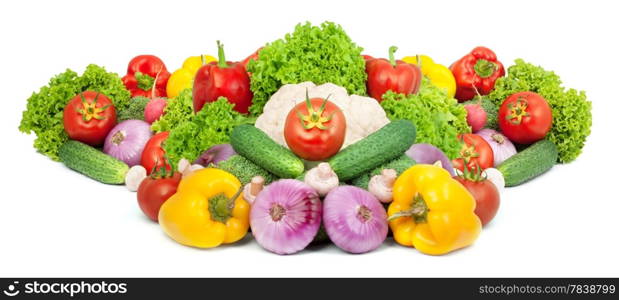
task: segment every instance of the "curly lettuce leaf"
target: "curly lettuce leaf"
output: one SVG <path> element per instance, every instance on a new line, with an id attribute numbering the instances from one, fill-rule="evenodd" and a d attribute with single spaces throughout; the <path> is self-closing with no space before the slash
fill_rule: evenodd
<path id="1" fill-rule="evenodd" d="M 380 103 L 390 120 L 403 119 L 412 121 L 415 125 L 417 129 L 417 134 L 416 143 L 429 143 L 441 149 L 448 157 L 452 159 L 457 157 L 461 148 L 461 144 L 457 136 L 461 133 L 466 133 L 470 132 L 470 128 L 467 124 L 466 119 L 466 110 L 453 98 L 449 98 L 444 90 L 432 85 L 430 81 L 424 76 L 419 92 L 413 95 L 408 95 L 400 94 L 389 91 L 383 96 L 383 101 Z"/>
<path id="2" fill-rule="evenodd" d="M 349 94 L 366 95 L 366 83 L 365 63 L 361 55 L 362 48 L 353 43 L 340 26 L 330 22 L 325 22 L 318 26 L 313 26 L 308 22 L 296 26 L 294 32 L 265 46 L 259 53 L 259 60 L 251 60 L 248 66 L 248 70 L 251 74 L 251 89 L 254 95 L 250 113 L 255 116 L 260 115 L 266 102 L 272 94 L 285 84 L 294 84 L 306 81 L 311 81 L 318 85 L 329 82 L 345 87 Z"/>
<path id="3" fill-rule="evenodd" d="M 493 90 L 488 96 L 499 107 L 507 97 L 517 92 L 530 91 L 540 94 L 548 103 L 552 109 L 553 123 L 547 138 L 556 144 L 559 154 L 558 162 L 567 163 L 576 159 L 580 154 L 587 138 L 591 132 L 592 118 L 591 110 L 592 106 L 591 102 L 587 100 L 585 92 L 572 89 L 565 89 L 558 75 L 541 67 L 528 63 L 521 59 L 515 59 L 515 65 L 508 67 L 508 76 L 498 79 Z"/>
<path id="4" fill-rule="evenodd" d="M 49 84 L 30 96 L 27 101 L 27 108 L 22 114 L 22 119 L 19 126 L 19 130 L 28 134 L 34 132 L 37 136 L 34 142 L 34 146 L 38 151 L 54 160 L 59 160 L 57 153 L 59 148 L 68 138 L 64 130 L 63 121 L 63 112 L 66 105 L 74 96 L 81 92 L 88 90 L 99 92 L 107 96 L 112 102 L 117 111 L 123 110 L 129 105 L 130 92 L 126 89 L 119 76 L 115 73 L 109 73 L 102 67 L 92 64 L 86 67 L 86 71 L 80 76 L 75 72 L 68 69 L 63 73 L 57 75 L 50 79 Z"/>
<path id="5" fill-rule="evenodd" d="M 190 119 L 180 124 L 171 130 L 168 139 L 164 142 L 163 147 L 170 162 L 175 166 L 183 158 L 193 161 L 199 157 L 203 152 L 212 146 L 218 144 L 229 143 L 229 136 L 233 128 L 240 124 L 248 123 L 247 118 L 233 109 L 234 105 L 228 102 L 225 97 L 219 97 L 217 101 L 210 103 L 206 103 L 201 111 L 190 117 Z"/>
<path id="6" fill-rule="evenodd" d="M 164 113 L 161 118 L 152 124 L 151 130 L 158 133 L 158 132 L 169 131 L 181 124 L 191 119 L 194 115 L 193 106 L 192 89 L 185 89 L 180 92 L 178 96 L 174 98 L 168 99 L 167 103 L 164 109 Z"/>

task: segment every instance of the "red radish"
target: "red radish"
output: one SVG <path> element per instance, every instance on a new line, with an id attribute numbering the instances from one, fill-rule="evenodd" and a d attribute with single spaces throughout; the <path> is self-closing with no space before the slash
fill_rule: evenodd
<path id="1" fill-rule="evenodd" d="M 164 113 L 164 109 L 167 103 L 166 99 L 162 98 L 154 98 L 148 102 L 145 108 L 144 113 L 144 117 L 145 121 L 151 124 L 159 119 Z"/>
<path id="2" fill-rule="evenodd" d="M 151 93 L 151 100 L 147 104 L 144 111 L 144 119 L 147 123 L 151 124 L 159 119 L 164 113 L 164 109 L 167 103 L 167 101 L 165 98 L 155 97 L 155 86 L 154 84 Z M 156 82 L 163 67 L 161 68 L 157 74 L 155 78 L 155 82 Z"/>
<path id="3" fill-rule="evenodd" d="M 487 119 L 487 115 L 483 108 L 482 108 L 480 104 L 468 104 L 463 107 L 467 110 L 467 122 L 470 127 L 471 125 L 472 132 L 474 133 L 482 129 L 486 125 Z"/>

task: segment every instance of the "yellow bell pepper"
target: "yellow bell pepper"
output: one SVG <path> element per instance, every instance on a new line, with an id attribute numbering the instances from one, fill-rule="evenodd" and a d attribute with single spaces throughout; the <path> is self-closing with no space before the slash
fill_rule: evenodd
<path id="1" fill-rule="evenodd" d="M 431 58 L 425 55 L 419 55 L 420 65 L 418 62 L 417 56 L 408 56 L 403 58 L 402 60 L 407 63 L 417 65 L 421 68 L 422 74 L 426 76 L 432 83 L 438 87 L 446 90 L 449 97 L 452 98 L 454 97 L 456 90 L 456 82 L 455 78 L 453 74 L 449 68 L 443 65 L 435 63 Z"/>
<path id="2" fill-rule="evenodd" d="M 183 64 L 181 68 L 173 72 L 169 78 L 167 84 L 166 88 L 167 98 L 174 98 L 179 95 L 181 91 L 188 88 L 192 88 L 194 78 L 199 68 L 204 65 L 216 60 L 213 56 L 207 55 L 200 56 L 192 56 L 186 59 Z"/>
<path id="3" fill-rule="evenodd" d="M 223 170 L 212 168 L 206 168 L 196 171 L 182 180 L 178 186 L 177 193 L 170 197 L 162 206 L 159 213 L 159 223 L 166 234 L 179 243 L 184 245 L 202 248 L 210 248 L 225 244 L 233 243 L 243 238 L 249 230 L 249 215 L 250 205 L 243 199 L 241 182 L 233 175 Z"/>
<path id="4" fill-rule="evenodd" d="M 389 224 L 393 232 L 395 241 L 401 245 L 414 247 L 423 253 L 433 255 L 441 255 L 471 245 L 479 236 L 482 227 L 481 222 L 474 212 L 476 205 L 475 200 L 465 187 L 451 177 L 449 173 L 439 166 L 419 164 L 408 169 L 398 177 L 393 187 L 393 201 L 388 208 Z"/>

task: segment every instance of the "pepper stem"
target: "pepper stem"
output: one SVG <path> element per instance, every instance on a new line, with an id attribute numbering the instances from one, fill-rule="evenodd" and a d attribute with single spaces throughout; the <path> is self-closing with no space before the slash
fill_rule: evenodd
<path id="1" fill-rule="evenodd" d="M 395 46 L 391 46 L 389 49 L 389 60 L 390 64 L 394 67 L 396 66 L 396 62 L 394 54 L 397 50 L 398 48 Z"/>
<path id="2" fill-rule="evenodd" d="M 224 50 L 224 46 L 218 39 L 217 43 L 218 49 L 218 59 L 219 59 L 218 63 L 218 67 L 223 68 L 227 68 L 228 66 L 227 62 L 226 61 Z"/>
<path id="3" fill-rule="evenodd" d="M 475 72 L 479 77 L 484 78 L 490 77 L 495 71 L 497 67 L 497 65 L 493 62 L 483 59 L 478 59 L 474 67 Z"/>
<path id="4" fill-rule="evenodd" d="M 237 199 L 244 188 L 242 185 L 231 198 L 226 197 L 224 193 L 218 194 L 208 199 L 208 209 L 212 220 L 217 222 L 226 223 L 232 214 L 232 210 L 234 209 L 235 201 Z"/>
<path id="5" fill-rule="evenodd" d="M 420 193 L 416 193 L 412 200 L 412 203 L 409 209 L 405 210 L 395 213 L 388 218 L 388 222 L 398 218 L 403 217 L 412 217 L 416 223 L 427 223 L 427 215 L 430 210 L 429 209 L 425 201 Z"/>

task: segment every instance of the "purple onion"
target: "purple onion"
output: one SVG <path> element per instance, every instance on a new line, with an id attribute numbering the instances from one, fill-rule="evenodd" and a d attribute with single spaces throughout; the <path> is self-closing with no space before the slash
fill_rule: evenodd
<path id="1" fill-rule="evenodd" d="M 199 164 L 207 168 L 210 164 L 216 165 L 220 162 L 226 160 L 230 157 L 236 154 L 231 145 L 229 144 L 219 144 L 211 147 L 207 150 L 199 157 L 195 160 L 193 164 Z"/>
<path id="2" fill-rule="evenodd" d="M 150 126 L 147 122 L 139 120 L 126 120 L 116 125 L 108 134 L 105 140 L 104 145 L 103 152 L 124 162 L 131 167 L 132 166 L 140 164 L 141 156 L 143 150 L 146 144 L 152 135 L 150 130 Z"/>
<path id="3" fill-rule="evenodd" d="M 494 166 L 497 166 L 507 159 L 516 154 L 517 152 L 516 148 L 510 140 L 502 134 L 492 129 L 483 129 L 475 133 L 488 142 L 493 151 L 494 157 Z"/>
<path id="4" fill-rule="evenodd" d="M 455 176 L 455 174 L 451 162 L 447 156 L 438 148 L 430 144 L 414 144 L 407 150 L 405 154 L 420 164 L 433 164 L 440 160 L 443 168 L 448 171 L 450 175 Z"/>
<path id="5" fill-rule="evenodd" d="M 257 242 L 265 249 L 278 254 L 293 254 L 306 248 L 317 234 L 321 223 L 322 209 L 322 204 L 316 191 L 305 183 L 292 179 L 281 179 L 270 184 L 259 193 L 251 207 L 250 222 L 252 232 Z"/>
<path id="6" fill-rule="evenodd" d="M 352 253 L 363 253 L 371 251 L 379 247 L 387 237 L 388 229 L 387 214 L 382 204 L 369 192 L 361 188 L 353 186 L 339 186 L 331 191 L 324 200 L 323 219 L 325 229 L 329 237 L 334 244 L 343 250 Z"/>

